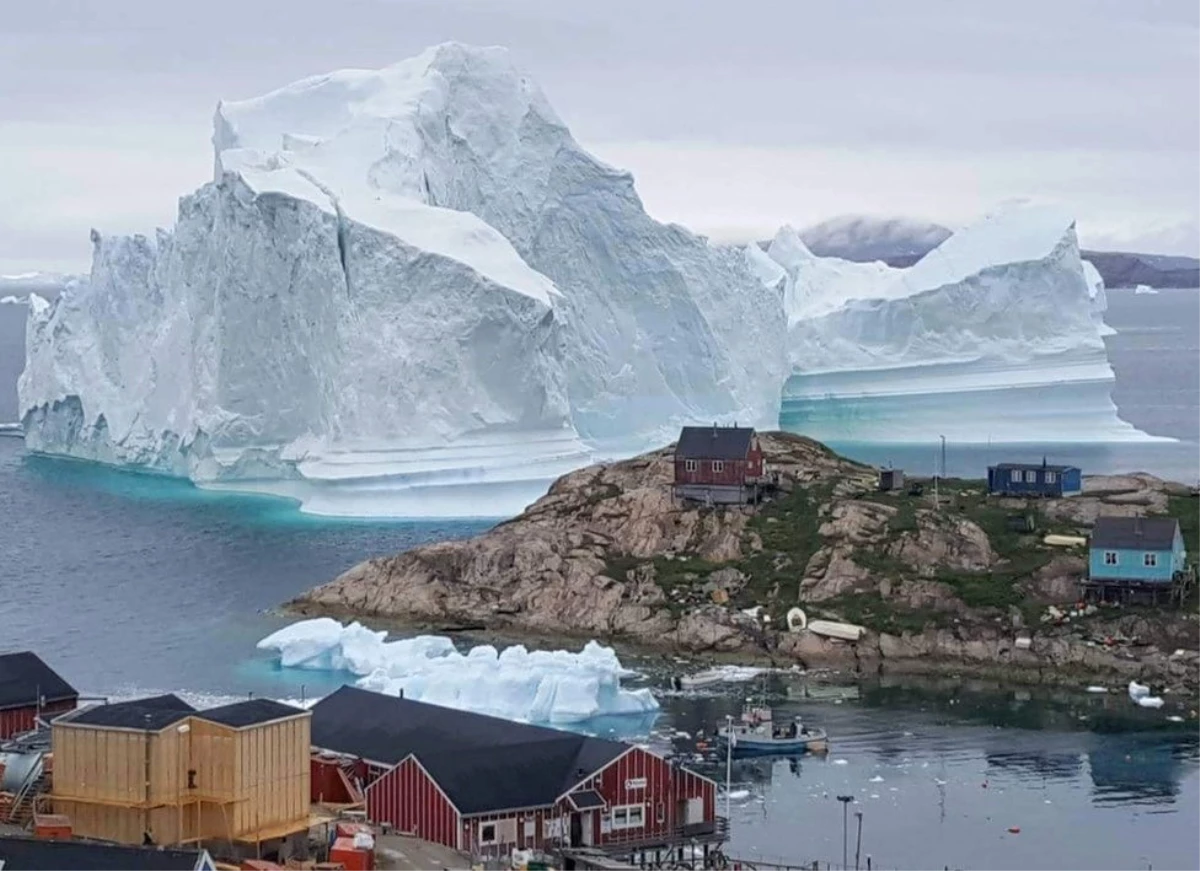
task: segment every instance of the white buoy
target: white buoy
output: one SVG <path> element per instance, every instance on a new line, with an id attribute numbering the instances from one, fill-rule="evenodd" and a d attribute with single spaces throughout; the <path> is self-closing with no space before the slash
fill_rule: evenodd
<path id="1" fill-rule="evenodd" d="M 807 626 L 807 619 L 805 611 L 798 607 L 792 607 L 787 613 L 786 617 L 787 627 L 790 632 L 798 632 L 804 630 Z"/>

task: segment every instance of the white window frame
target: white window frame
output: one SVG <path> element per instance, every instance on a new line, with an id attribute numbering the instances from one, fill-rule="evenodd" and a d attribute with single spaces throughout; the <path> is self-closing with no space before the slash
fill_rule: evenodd
<path id="1" fill-rule="evenodd" d="M 644 828 L 646 823 L 644 802 L 617 806 L 613 807 L 610 812 L 611 826 L 613 831 Z"/>
<path id="2" fill-rule="evenodd" d="M 718 460 L 713 460 L 712 463 L 712 470 L 714 473 L 723 472 L 725 464 L 724 461 Z"/>
<path id="3" fill-rule="evenodd" d="M 1158 567 L 1158 554 L 1155 552 L 1146 552 L 1143 556 L 1143 567 Z"/>
<path id="4" fill-rule="evenodd" d="M 1057 473 L 1052 471 L 1047 471 L 1045 477 L 1045 483 L 1049 484 L 1053 484 L 1057 482 Z"/>
<path id="5" fill-rule="evenodd" d="M 479 843 L 482 845 L 494 845 L 498 843 L 498 824 L 495 820 L 491 822 L 481 822 L 479 825 Z M 489 827 L 491 830 L 491 837 L 487 838 L 484 834 Z"/>
<path id="6" fill-rule="evenodd" d="M 686 459 L 685 462 L 685 470 L 688 472 L 694 472 L 698 471 L 698 461 L 693 459 Z"/>
<path id="7" fill-rule="evenodd" d="M 1037 475 L 1036 470 L 1026 470 L 1025 475 L 1025 483 L 1037 483 Z"/>
<path id="8" fill-rule="evenodd" d="M 1115 566 L 1119 564 L 1119 555 L 1117 551 L 1104 551 L 1104 566 Z"/>
<path id="9" fill-rule="evenodd" d="M 1011 481 L 1015 483 L 1022 481 L 1022 474 L 1020 470 L 1015 469 L 1011 471 Z"/>

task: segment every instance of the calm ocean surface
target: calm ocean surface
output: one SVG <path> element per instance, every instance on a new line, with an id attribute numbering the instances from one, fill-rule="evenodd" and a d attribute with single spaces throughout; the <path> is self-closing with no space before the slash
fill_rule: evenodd
<path id="1" fill-rule="evenodd" d="M 881 868 L 1200 868 L 1196 821 L 1200 814 L 1200 741 L 1194 721 L 1172 725 L 1173 702 L 1159 712 L 1134 709 L 1122 693 L 1099 696 L 1077 691 L 1040 692 L 967 681 L 865 683 L 842 702 L 806 700 L 800 677 L 773 678 L 769 688 L 781 708 L 802 712 L 831 731 L 834 746 L 826 758 L 734 764 L 734 788 L 749 795 L 733 803 L 734 855 L 841 862 L 842 826 L 837 794 L 853 794 L 863 815 L 862 853 Z M 178 689 L 211 701 L 251 692 L 282 697 L 324 694 L 339 683 L 335 676 L 284 672 L 256 653 L 254 642 L 285 622 L 268 610 L 368 556 L 480 531 L 486 523 L 366 523 L 309 519 L 278 500 L 199 492 L 185 483 L 116 472 L 84 464 L 25 457 L 17 439 L 0 438 L 0 649 L 34 648 L 83 691 L 109 696 Z M 1111 355 L 1117 375 L 1115 398 L 1123 418 L 1149 431 L 1188 440 L 1175 455 L 1194 481 L 1200 426 L 1200 293 L 1185 290 L 1138 297 L 1116 290 L 1110 293 Z M 694 736 L 739 709 L 741 687 L 710 696 L 663 695 L 664 713 L 655 720 L 619 723 L 615 733 L 695 754 Z M 0 306 L 0 422 L 15 420 L 15 378 L 22 365 L 22 307 Z M 1123 468 L 1163 468 L 1157 446 L 1135 446 Z M 637 661 L 654 685 L 666 685 L 663 664 Z M 723 780 L 723 762 L 699 757 L 695 763 Z M 853 863 L 855 823 L 851 813 L 850 854 Z M 932 445 L 910 448 L 932 458 Z"/>

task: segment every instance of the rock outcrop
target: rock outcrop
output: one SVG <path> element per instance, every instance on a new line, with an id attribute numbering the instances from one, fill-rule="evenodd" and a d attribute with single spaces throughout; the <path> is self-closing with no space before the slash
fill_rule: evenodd
<path id="1" fill-rule="evenodd" d="M 441 543 L 366 561 L 291 604 L 299 612 L 386 618 L 433 626 L 468 625 L 549 636 L 595 635 L 664 649 L 870 669 L 1018 668 L 1043 681 L 1084 672 L 1119 676 L 1178 675 L 1176 648 L 1194 651 L 1200 643 L 1197 620 L 1168 612 L 1134 626 L 1120 608 L 1066 623 L 1039 620 L 1047 605 L 1075 602 L 1086 563 L 1082 551 L 1043 544 L 1044 531 L 1084 532 L 1097 515 L 1122 512 L 1159 513 L 1167 508 L 1173 486 L 1144 475 L 1088 479 L 1083 496 L 1060 500 L 990 500 L 973 482 L 943 482 L 940 505 L 929 497 L 876 491 L 876 471 L 838 456 L 817 442 L 797 436 L 767 432 L 760 439 L 776 484 L 757 505 L 710 507 L 674 499 L 670 449 L 567 474 L 524 513 L 473 539 Z M 857 645 L 785 630 L 785 612 L 799 605 L 813 616 L 850 620 L 870 630 Z M 1039 516 L 1036 532 L 1014 531 L 1007 523 L 1013 515 Z"/>

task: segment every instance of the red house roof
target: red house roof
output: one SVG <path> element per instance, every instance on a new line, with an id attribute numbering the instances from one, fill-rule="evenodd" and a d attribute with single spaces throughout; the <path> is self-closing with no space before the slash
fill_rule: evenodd
<path id="1" fill-rule="evenodd" d="M 676 458 L 687 459 L 718 460 L 733 460 L 746 459 L 750 451 L 755 430 L 747 427 L 683 427 L 675 451 Z"/>
<path id="2" fill-rule="evenodd" d="M 0 655 L 0 710 L 16 708 L 35 707 L 43 702 L 48 704 L 53 702 L 76 699 L 79 693 L 34 653 L 26 651 Z"/>

